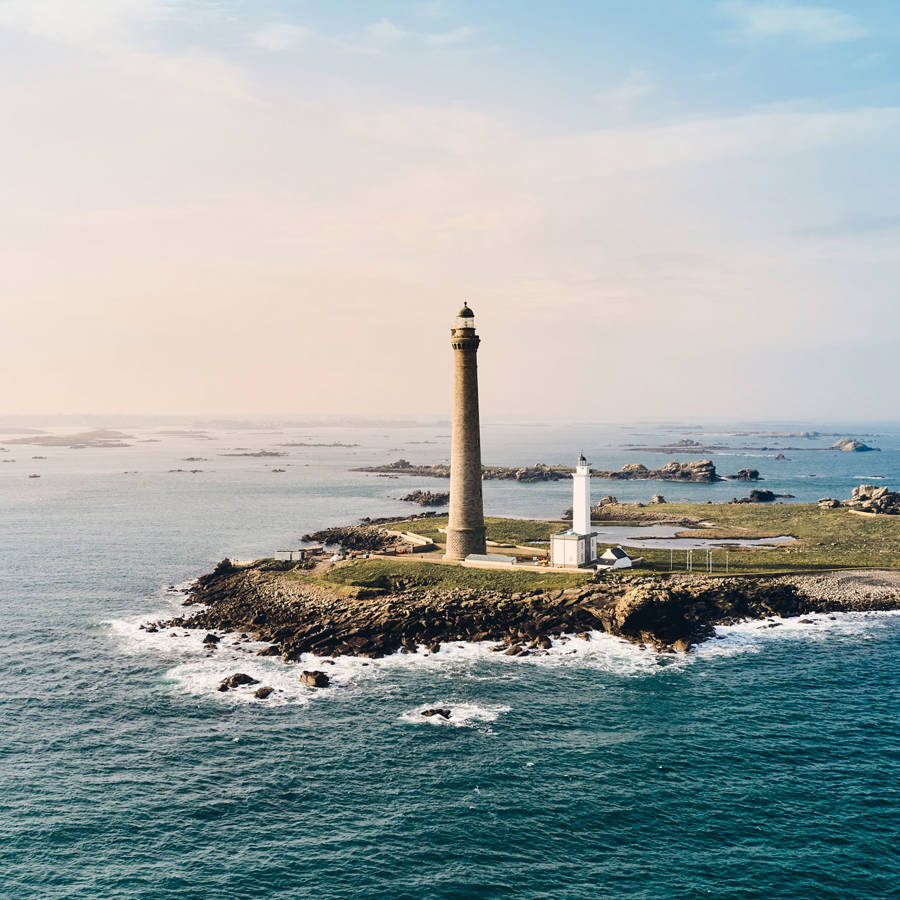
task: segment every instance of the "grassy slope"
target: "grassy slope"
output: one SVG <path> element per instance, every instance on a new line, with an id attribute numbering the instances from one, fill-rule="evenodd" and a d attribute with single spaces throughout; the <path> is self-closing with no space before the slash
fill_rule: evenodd
<path id="1" fill-rule="evenodd" d="M 328 586 L 355 587 L 368 587 L 389 589 L 395 587 L 424 587 L 440 589 L 467 588 L 482 590 L 494 589 L 515 592 L 524 592 L 541 589 L 562 589 L 583 584 L 589 577 L 588 573 L 558 572 L 520 572 L 501 570 L 476 569 L 437 563 L 428 563 L 402 558 L 372 558 L 352 561 L 336 567 L 317 579 Z"/>

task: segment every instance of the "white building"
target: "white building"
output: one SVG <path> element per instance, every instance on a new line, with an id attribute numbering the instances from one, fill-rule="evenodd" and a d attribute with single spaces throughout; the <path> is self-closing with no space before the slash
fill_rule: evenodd
<path id="1" fill-rule="evenodd" d="M 618 569 L 632 567 L 633 561 L 622 547 L 608 548 L 599 558 L 598 568 L 605 568 Z"/>
<path id="2" fill-rule="evenodd" d="M 597 534 L 591 530 L 590 509 L 590 467 L 584 456 L 580 454 L 573 476 L 573 521 L 571 529 L 551 535 L 550 550 L 550 562 L 553 567 L 589 567 L 595 565 L 597 560 Z"/>

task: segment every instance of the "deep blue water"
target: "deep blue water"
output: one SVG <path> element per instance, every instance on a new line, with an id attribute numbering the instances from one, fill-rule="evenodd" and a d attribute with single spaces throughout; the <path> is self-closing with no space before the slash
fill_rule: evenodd
<path id="1" fill-rule="evenodd" d="M 816 624 L 738 625 L 687 657 L 663 658 L 607 638 L 569 644 L 544 660 L 500 659 L 471 647 L 452 647 L 437 657 L 342 663 L 333 670 L 337 687 L 314 695 L 297 684 L 296 669 L 227 645 L 208 658 L 195 637 L 144 634 L 136 624 L 178 605 L 166 586 L 187 581 L 225 555 L 246 559 L 289 546 L 306 530 L 359 517 L 406 511 L 394 498 L 419 482 L 350 474 L 348 467 L 400 456 L 428 463 L 447 453 L 438 429 L 308 429 L 279 434 L 215 432 L 212 442 L 170 437 L 121 449 L 71 450 L 7 446 L 16 462 L 0 466 L 0 896 L 12 898 L 344 898 L 348 897 L 723 898 L 882 898 L 897 896 L 900 877 L 900 678 L 897 661 L 900 615 L 816 617 Z M 827 494 L 844 498 L 861 476 L 884 475 L 888 486 L 900 486 L 900 431 L 871 427 L 881 454 L 789 453 L 785 464 L 764 457 L 715 457 L 723 473 L 754 463 L 773 489 L 807 499 Z M 485 460 L 493 462 L 565 461 L 581 448 L 605 468 L 652 456 L 621 451 L 640 429 L 569 430 L 509 426 L 485 429 Z M 485 484 L 489 513 L 555 516 L 569 503 L 566 485 Z M 621 499 L 647 499 L 654 491 L 702 501 L 740 493 L 741 485 L 612 485 Z M 359 442 L 358 449 L 293 448 L 284 461 L 220 457 L 229 446 L 265 447 L 305 438 Z M 219 678 L 243 669 L 279 689 L 268 702 L 214 692 Z M 439 703 L 458 711 L 458 726 L 421 718 L 419 709 Z M 169 468 L 204 468 L 198 475 L 169 473 Z"/>

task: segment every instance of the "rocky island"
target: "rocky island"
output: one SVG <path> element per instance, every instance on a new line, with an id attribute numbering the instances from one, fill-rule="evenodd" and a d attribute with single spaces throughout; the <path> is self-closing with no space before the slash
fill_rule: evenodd
<path id="1" fill-rule="evenodd" d="M 603 632 L 662 651 L 683 651 L 715 634 L 715 626 L 750 619 L 767 619 L 776 628 L 780 616 L 900 609 L 900 518 L 893 515 L 858 516 L 855 509 L 802 504 L 787 506 L 661 504 L 643 507 L 617 503 L 603 504 L 605 515 L 636 526 L 670 520 L 686 528 L 675 537 L 725 540 L 724 549 L 714 550 L 713 572 L 701 574 L 671 571 L 672 551 L 641 548 L 645 567 L 621 572 L 483 569 L 441 563 L 439 542 L 447 517 L 431 515 L 383 526 L 370 524 L 329 529 L 305 537 L 365 553 L 362 557 L 333 562 L 327 553 L 317 562 L 266 559 L 243 565 L 225 560 L 190 588 L 185 614 L 165 622 L 147 623 L 150 630 L 177 627 L 205 630 L 213 653 L 218 632 L 243 632 L 268 645 L 259 652 L 292 662 L 344 654 L 375 658 L 397 652 L 437 652 L 444 642 L 490 641 L 495 652 L 517 656 L 538 655 L 576 635 Z M 488 519 L 488 538 L 510 555 L 537 553 L 560 523 Z M 772 545 L 727 547 L 728 539 L 794 534 L 794 541 Z M 412 529 L 436 542 L 426 553 L 412 553 L 404 538 Z"/>

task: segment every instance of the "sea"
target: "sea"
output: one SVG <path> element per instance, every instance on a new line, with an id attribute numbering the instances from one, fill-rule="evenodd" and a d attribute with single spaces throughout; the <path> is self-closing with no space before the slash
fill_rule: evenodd
<path id="1" fill-rule="evenodd" d="M 900 896 L 900 615 L 854 614 L 735 624 L 689 654 L 661 655 L 604 635 L 558 643 L 545 658 L 509 658 L 468 643 L 380 660 L 338 660 L 326 690 L 301 686 L 298 666 L 254 655 L 254 647 L 226 637 L 214 653 L 183 628 L 147 634 L 139 625 L 181 611 L 181 589 L 224 557 L 247 560 L 298 547 L 302 534 L 325 526 L 419 511 L 398 498 L 414 488 L 441 489 L 443 482 L 353 472 L 353 468 L 401 459 L 430 464 L 449 457 L 447 422 L 116 422 L 126 446 L 36 446 L 12 443 L 26 426 L 52 433 L 84 431 L 98 423 L 0 420 L 0 897 L 15 900 L 170 898 L 514 898 L 668 898 L 887 898 Z M 727 448 L 709 454 L 722 475 L 757 467 L 767 488 L 799 502 L 846 496 L 864 481 L 900 489 L 900 424 L 684 423 L 575 424 L 488 422 L 483 426 L 483 460 L 491 464 L 572 463 L 580 451 L 599 469 L 639 461 L 653 467 L 692 455 L 630 450 L 688 438 Z M 557 518 L 571 502 L 568 483 L 484 483 L 487 514 Z M 646 502 L 655 493 L 700 504 L 746 495 L 751 485 L 594 481 L 593 494 Z M 219 680 L 241 671 L 276 689 L 263 701 L 247 689 L 218 693 Z M 845 453 L 824 449 L 841 436 L 856 436 L 881 452 Z M 449 707 L 451 719 L 420 715 L 428 707 Z M 773 434 L 817 430 L 811 438 Z M 265 449 L 285 456 L 247 456 Z"/>

